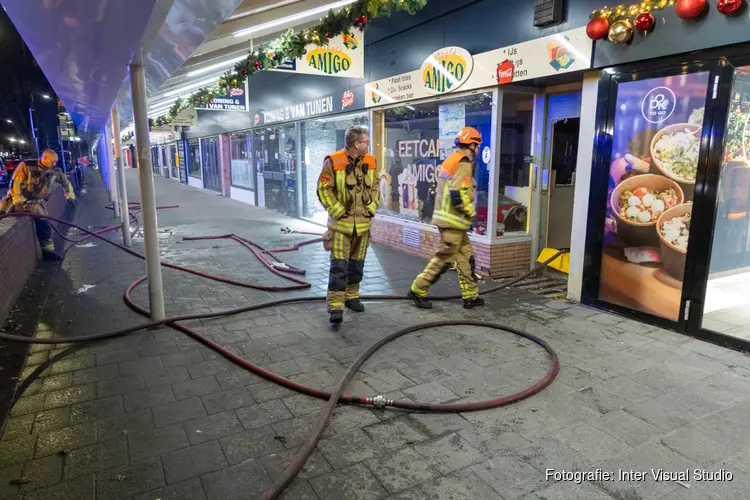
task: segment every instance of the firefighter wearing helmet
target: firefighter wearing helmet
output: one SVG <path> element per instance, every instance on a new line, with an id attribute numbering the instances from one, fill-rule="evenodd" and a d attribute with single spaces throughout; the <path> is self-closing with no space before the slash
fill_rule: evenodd
<path id="1" fill-rule="evenodd" d="M 409 296 L 419 308 L 428 309 L 432 307 L 431 302 L 425 298 L 430 288 L 455 262 L 458 270 L 461 293 L 465 308 L 470 309 L 485 304 L 480 296 L 475 277 L 475 259 L 468 233 L 476 216 L 475 200 L 476 186 L 474 177 L 475 159 L 482 140 L 480 132 L 473 127 L 465 127 L 458 134 L 455 140 L 456 149 L 441 165 L 438 176 L 435 205 L 432 221 L 438 228 L 441 236 L 439 248 L 422 273 L 420 273 L 412 284 Z"/>
<path id="2" fill-rule="evenodd" d="M 318 182 L 317 193 L 319 200 L 328 213 L 328 229 L 323 238 L 324 248 L 331 253 L 327 303 L 331 323 L 342 323 L 344 307 L 356 312 L 364 312 L 364 306 L 359 299 L 360 283 L 363 277 L 364 263 L 370 239 L 370 230 L 379 202 L 379 182 L 376 159 L 368 154 L 369 136 L 367 128 L 352 125 L 345 133 L 345 148 L 326 157 Z"/>
<path id="3" fill-rule="evenodd" d="M 15 171 L 10 192 L 12 203 L 11 212 L 25 212 L 37 215 L 48 215 L 44 203 L 52 190 L 55 183 L 63 186 L 68 203 L 74 204 L 75 194 L 73 187 L 62 171 L 56 167 L 58 156 L 53 150 L 46 149 L 38 160 L 25 160 Z M 52 228 L 48 220 L 35 217 L 34 221 L 36 233 L 40 243 L 43 255 L 46 260 L 61 260 L 60 256 L 55 251 L 55 247 L 52 238 Z"/>

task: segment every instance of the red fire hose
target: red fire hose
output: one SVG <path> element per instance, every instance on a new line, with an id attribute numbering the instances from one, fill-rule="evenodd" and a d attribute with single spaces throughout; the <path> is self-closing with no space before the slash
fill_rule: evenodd
<path id="1" fill-rule="evenodd" d="M 328 402 L 308 440 L 287 468 L 263 494 L 261 500 L 274 500 L 293 479 L 305 464 L 323 433 L 338 403 L 369 405 L 379 408 L 389 407 L 426 412 L 465 412 L 489 409 L 517 402 L 538 393 L 551 384 L 559 372 L 559 360 L 554 350 L 546 341 L 528 332 L 497 323 L 462 319 L 431 322 L 405 328 L 388 335 L 371 346 L 352 363 L 333 391 L 329 392 L 290 380 L 254 364 L 179 322 L 232 315 L 292 303 L 326 301 L 324 296 L 306 296 L 279 300 L 211 313 L 178 316 L 111 331 L 65 338 L 36 338 L 0 333 L 0 339 L 30 344 L 47 344 L 87 342 L 123 336 L 133 332 L 167 325 L 188 335 L 239 366 L 273 382 L 293 390 Z M 473 326 L 506 331 L 525 338 L 541 346 L 548 354 L 551 364 L 545 376 L 532 386 L 514 394 L 481 402 L 436 404 L 430 403 L 417 403 L 407 400 L 387 400 L 381 396 L 364 396 L 343 394 L 344 389 L 362 365 L 383 346 L 400 337 L 413 332 L 442 326 Z M 291 247 L 266 250 L 252 241 L 233 234 L 219 236 L 191 237 L 183 240 L 230 239 L 246 247 L 274 274 L 295 283 L 288 286 L 263 286 L 208 274 L 185 267 L 163 262 L 163 266 L 227 284 L 264 291 L 279 292 L 310 288 L 312 284 L 288 274 L 304 275 L 305 271 L 280 262 L 275 254 L 297 250 L 304 246 L 319 242 L 322 238 L 305 241 Z M 95 231 L 91 231 L 61 219 L 48 216 L 35 216 L 75 228 L 88 236 L 81 240 L 67 240 L 77 244 L 86 239 L 93 237 L 112 245 L 140 259 L 146 259 L 142 254 L 108 239 L 101 234 L 121 227 L 115 226 Z M 562 249 L 549 259 L 528 272 L 480 292 L 484 295 L 506 288 L 526 278 L 567 252 Z M 124 293 L 124 302 L 133 310 L 148 317 L 149 311 L 136 304 L 131 297 L 132 291 L 146 280 L 146 275 L 131 284 Z M 361 300 L 409 300 L 406 296 L 384 295 L 364 295 Z M 0 214 L 0 220 L 7 217 L 27 217 L 35 215 L 25 213 Z M 433 300 L 449 300 L 460 299 L 460 295 L 429 297 Z M 282 231 L 289 233 L 295 232 L 287 229 Z"/>

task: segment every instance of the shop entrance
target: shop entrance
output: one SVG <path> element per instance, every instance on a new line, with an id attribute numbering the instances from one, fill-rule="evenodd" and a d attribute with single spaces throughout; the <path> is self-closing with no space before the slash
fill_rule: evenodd
<path id="1" fill-rule="evenodd" d="M 259 205 L 293 217 L 298 217 L 297 195 L 297 124 L 293 123 L 286 126 L 261 128 L 254 131 L 253 146 L 258 175 L 259 189 Z"/>
<path id="2" fill-rule="evenodd" d="M 573 208 L 580 121 L 581 92 L 573 92 L 562 94 L 548 94 L 546 98 L 547 103 L 546 110 L 545 159 L 541 182 L 541 194 L 540 203 L 541 221 L 537 247 L 541 250 L 547 248 L 558 249 L 569 248 L 572 230 Z"/>
<path id="3" fill-rule="evenodd" d="M 222 186 L 220 163 L 219 156 L 219 142 L 218 137 L 211 137 L 213 138 L 201 139 L 202 143 L 201 148 L 203 158 L 202 159 L 203 178 L 204 188 L 215 191 L 221 192 Z"/>
<path id="4" fill-rule="evenodd" d="M 750 139 L 750 58 L 695 61 L 691 64 L 640 71 L 614 71 L 602 77 L 604 89 L 609 82 L 609 93 L 598 97 L 609 109 L 598 109 L 597 130 L 614 132 L 599 136 L 593 164 L 583 295 L 584 301 L 689 334 L 745 349 L 750 348 Z"/>

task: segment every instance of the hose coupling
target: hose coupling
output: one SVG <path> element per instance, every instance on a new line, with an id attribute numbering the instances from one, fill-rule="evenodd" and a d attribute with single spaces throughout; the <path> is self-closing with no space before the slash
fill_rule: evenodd
<path id="1" fill-rule="evenodd" d="M 376 397 L 372 398 L 372 403 L 376 409 L 385 409 L 387 405 L 388 407 L 389 401 L 384 396 L 380 395 L 376 396 Z"/>

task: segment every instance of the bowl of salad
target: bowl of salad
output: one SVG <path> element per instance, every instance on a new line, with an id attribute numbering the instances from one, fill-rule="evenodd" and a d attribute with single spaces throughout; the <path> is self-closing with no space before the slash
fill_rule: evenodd
<path id="1" fill-rule="evenodd" d="M 610 199 L 611 210 L 616 220 L 618 238 L 628 246 L 649 246 L 658 247 L 659 241 L 655 229 L 659 217 L 667 210 L 682 204 L 684 200 L 683 190 L 677 182 L 664 176 L 652 174 L 644 174 L 628 178 L 618 184 L 612 192 Z"/>
<path id="2" fill-rule="evenodd" d="M 691 221 L 692 203 L 688 202 L 666 210 L 657 221 L 656 228 L 660 243 L 661 256 L 665 271 L 671 276 L 678 280 L 683 282 Z"/>
<path id="3" fill-rule="evenodd" d="M 651 156 L 654 165 L 659 172 L 680 184 L 687 196 L 691 199 L 696 179 L 700 147 L 701 125 L 693 123 L 681 123 L 667 126 L 655 134 L 651 142 Z"/>

